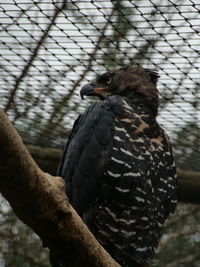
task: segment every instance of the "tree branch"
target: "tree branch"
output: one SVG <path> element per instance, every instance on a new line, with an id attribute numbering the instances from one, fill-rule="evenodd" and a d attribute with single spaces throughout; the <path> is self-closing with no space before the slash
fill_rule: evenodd
<path id="1" fill-rule="evenodd" d="M 42 172 L 36 164 L 23 144 L 22 141 L 4 113 L 0 109 L 0 191 L 9 202 L 17 216 L 25 223 L 33 229 L 35 233 L 39 235 L 44 245 L 48 247 L 50 251 L 52 262 L 62 264 L 58 266 L 103 266 L 119 266 L 99 244 L 78 215 L 69 204 L 64 189 L 64 183 L 62 179 L 58 177 L 54 177 L 46 173 Z"/>
<path id="2" fill-rule="evenodd" d="M 178 187 L 178 197 L 179 201 L 183 202 L 196 204 L 200 204 L 200 173 L 198 172 L 189 171 L 177 169 L 178 177 L 178 182 L 179 180 Z"/>

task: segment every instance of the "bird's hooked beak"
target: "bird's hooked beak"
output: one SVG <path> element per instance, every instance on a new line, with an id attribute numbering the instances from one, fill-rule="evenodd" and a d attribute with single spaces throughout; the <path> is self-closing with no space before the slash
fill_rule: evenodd
<path id="1" fill-rule="evenodd" d="M 90 96 L 95 95 L 93 88 L 94 87 L 90 84 L 92 83 L 89 83 L 85 85 L 81 88 L 80 93 L 81 98 L 82 98 L 83 100 L 85 95 Z"/>
<path id="2" fill-rule="evenodd" d="M 85 95 L 90 96 L 97 96 L 102 100 L 106 97 L 103 95 L 103 91 L 109 89 L 106 87 L 100 87 L 96 86 L 91 83 L 89 83 L 85 85 L 81 88 L 80 93 L 81 98 L 82 98 L 83 100 Z"/>

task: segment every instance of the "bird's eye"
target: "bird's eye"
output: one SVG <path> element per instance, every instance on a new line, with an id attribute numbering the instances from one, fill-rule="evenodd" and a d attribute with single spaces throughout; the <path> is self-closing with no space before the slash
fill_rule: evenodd
<path id="1" fill-rule="evenodd" d="M 112 82 L 112 78 L 110 76 L 108 79 L 107 77 L 106 83 L 109 84 Z"/>

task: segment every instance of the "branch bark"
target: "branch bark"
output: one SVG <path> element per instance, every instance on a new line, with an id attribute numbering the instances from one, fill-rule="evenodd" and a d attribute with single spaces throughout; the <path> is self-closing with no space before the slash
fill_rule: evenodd
<path id="1" fill-rule="evenodd" d="M 44 245 L 50 249 L 51 259 L 54 264 L 56 260 L 56 266 L 78 266 L 82 267 L 87 266 L 119 266 L 100 245 L 74 210 L 69 204 L 64 191 L 64 183 L 62 179 L 58 177 L 54 177 L 42 171 L 37 165 L 31 157 L 28 151 L 23 144 L 22 141 L 4 113 L 0 109 L 0 190 L 3 195 L 9 202 L 17 216 L 25 223 L 32 228 L 35 233 L 39 235 Z"/>
<path id="2" fill-rule="evenodd" d="M 183 202 L 196 204 L 200 204 L 200 173 L 198 172 L 189 171 L 177 169 L 179 185 L 178 190 L 178 197 L 179 201 Z"/>

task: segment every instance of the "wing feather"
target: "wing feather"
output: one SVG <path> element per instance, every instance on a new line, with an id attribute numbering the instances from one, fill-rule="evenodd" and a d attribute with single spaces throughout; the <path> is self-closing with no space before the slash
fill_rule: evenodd
<path id="1" fill-rule="evenodd" d="M 114 113 L 107 103 L 96 103 L 89 107 L 75 122 L 67 144 L 65 148 L 62 160 L 57 174 L 65 179 L 66 188 L 66 192 L 70 202 L 81 216 L 87 211 L 91 204 L 98 200 L 101 184 L 98 178 L 102 175 L 109 153 L 111 145 L 114 121 Z"/>

